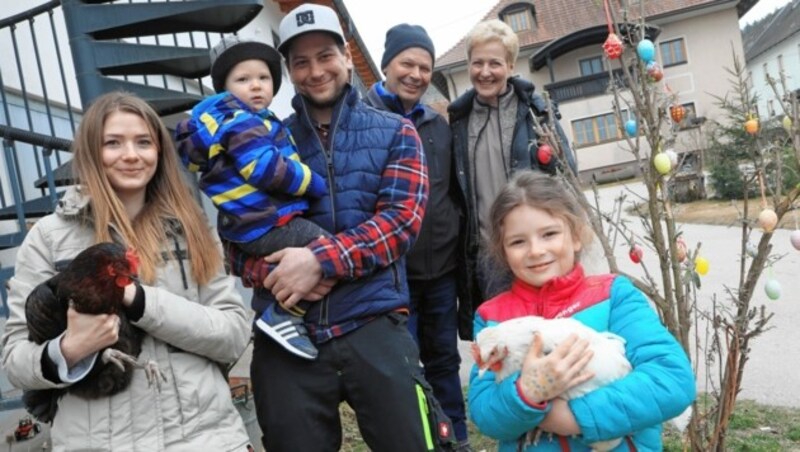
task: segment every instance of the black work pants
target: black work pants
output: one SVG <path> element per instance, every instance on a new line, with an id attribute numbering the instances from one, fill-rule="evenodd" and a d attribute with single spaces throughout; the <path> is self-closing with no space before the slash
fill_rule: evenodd
<path id="1" fill-rule="evenodd" d="M 339 451 L 342 439 L 339 405 L 344 400 L 355 410 L 360 433 L 371 450 L 412 452 L 427 450 L 416 386 L 422 378 L 417 347 L 406 328 L 406 315 L 391 313 L 383 315 L 354 331 L 318 345 L 319 355 L 316 361 L 304 360 L 289 353 L 275 342 L 260 334 L 255 334 L 251 376 L 258 421 L 263 433 L 263 442 L 267 452 L 296 451 Z"/>

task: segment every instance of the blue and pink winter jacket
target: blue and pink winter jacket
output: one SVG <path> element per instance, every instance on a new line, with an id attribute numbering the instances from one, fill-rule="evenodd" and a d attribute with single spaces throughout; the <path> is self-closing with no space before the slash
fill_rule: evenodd
<path id="1" fill-rule="evenodd" d="M 625 338 L 627 358 L 634 370 L 624 378 L 568 402 L 582 433 L 579 437 L 541 436 L 537 444 L 528 446 L 525 451 L 588 451 L 590 443 L 626 437 L 614 451 L 658 451 L 662 449 L 661 424 L 683 412 L 696 397 L 695 379 L 685 352 L 664 326 L 644 295 L 625 277 L 614 275 L 585 276 L 581 266 L 577 265 L 569 274 L 552 280 L 538 288 L 515 279 L 511 289 L 482 304 L 475 315 L 474 331 L 476 335 L 485 327 L 516 317 L 535 315 L 547 318 L 572 317 L 598 331 L 608 331 Z M 531 406 L 522 399 L 517 389 L 518 372 L 496 384 L 494 372 L 488 371 L 480 378 L 474 365 L 471 375 L 468 399 L 470 416 L 481 432 L 500 441 L 499 451 L 517 451 L 517 438 L 539 425 L 551 408 L 549 403 L 539 407 Z"/>

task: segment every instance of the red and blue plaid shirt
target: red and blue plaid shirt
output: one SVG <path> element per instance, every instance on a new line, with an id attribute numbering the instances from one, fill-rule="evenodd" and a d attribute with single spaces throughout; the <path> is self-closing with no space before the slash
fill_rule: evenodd
<path id="1" fill-rule="evenodd" d="M 413 125 L 405 118 L 395 140 L 394 159 L 387 163 L 382 173 L 375 213 L 370 219 L 352 228 L 342 231 L 331 237 L 320 238 L 307 245 L 315 255 L 322 269 L 323 278 L 356 279 L 369 275 L 378 270 L 387 267 L 408 252 L 421 226 L 428 194 L 428 180 L 424 154 L 418 135 Z M 249 256 L 233 246 L 227 246 L 227 252 L 232 271 L 240 276 L 245 287 L 260 287 L 273 266 L 260 258 Z M 308 325 L 311 333 L 320 342 L 349 332 L 368 322 L 375 317 L 350 320 L 337 325 L 329 325 L 322 329 L 319 325 Z"/>

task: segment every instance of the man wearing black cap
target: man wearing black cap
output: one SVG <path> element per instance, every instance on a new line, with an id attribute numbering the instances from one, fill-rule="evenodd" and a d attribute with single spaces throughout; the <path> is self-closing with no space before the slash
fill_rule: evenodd
<path id="1" fill-rule="evenodd" d="M 470 450 L 467 434 L 465 407 L 459 373 L 461 361 L 457 345 L 457 327 L 458 323 L 456 282 L 455 275 L 459 211 L 454 199 L 456 195 L 451 172 L 451 132 L 446 120 L 434 110 L 420 101 L 430 84 L 435 58 L 434 46 L 425 29 L 419 25 L 399 24 L 387 30 L 381 67 L 386 79 L 373 85 L 366 97 L 366 102 L 376 108 L 396 113 L 413 122 L 422 142 L 429 170 L 429 199 L 418 240 L 406 258 L 411 305 L 409 329 L 418 342 L 426 379 L 433 388 L 434 394 L 453 423 L 454 432 L 461 451 Z"/>
<path id="2" fill-rule="evenodd" d="M 242 40 L 235 35 L 223 39 L 210 50 L 212 83 L 218 94 L 206 98 L 193 109 L 191 117 L 178 125 L 176 137 L 177 148 L 189 170 L 201 172 L 199 186 L 218 208 L 218 232 L 223 240 L 254 256 L 265 256 L 289 246 L 303 246 L 328 232 L 313 223 L 299 216 L 308 209 L 308 202 L 303 196 L 318 198 L 327 193 L 325 180 L 300 161 L 288 130 L 268 108 L 281 83 L 281 55 L 273 47 L 258 41 Z M 303 320 L 309 301 L 303 301 L 288 311 L 275 302 L 264 309 L 256 322 L 259 329 L 292 353 L 302 358 L 312 360 L 317 357 L 317 350 L 308 336 Z"/>
<path id="3" fill-rule="evenodd" d="M 306 217 L 335 235 L 313 241 L 307 247 L 288 248 L 262 260 L 233 258 L 232 267 L 246 285 L 254 286 L 253 309 L 260 313 L 274 298 L 287 307 L 312 294 L 325 295 L 307 311 L 306 324 L 319 352 L 317 361 L 300 360 L 256 334 L 254 343 L 251 376 L 259 424 L 262 429 L 265 448 L 270 451 L 333 451 L 342 446 L 339 406 L 344 400 L 355 410 L 361 434 L 371 451 L 421 451 L 435 448 L 439 438 L 452 439 L 452 426 L 445 416 L 433 425 L 430 421 L 429 386 L 422 375 L 418 350 L 406 326 L 409 299 L 404 257 L 418 235 L 428 195 L 427 170 L 419 139 L 412 124 L 396 115 L 367 107 L 350 83 L 354 65 L 338 17 L 330 7 L 304 3 L 288 13 L 279 24 L 279 51 L 283 54 L 297 93 L 292 102 L 295 113 L 286 119 L 303 162 L 325 178 L 329 193 L 311 204 Z M 335 280 L 337 285 L 329 292 L 324 280 Z"/>

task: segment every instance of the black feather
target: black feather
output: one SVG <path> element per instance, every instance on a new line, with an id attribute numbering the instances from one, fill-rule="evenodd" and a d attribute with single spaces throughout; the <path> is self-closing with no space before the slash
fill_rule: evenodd
<path id="1" fill-rule="evenodd" d="M 126 266 L 125 248 L 118 244 L 102 243 L 88 248 L 79 254 L 64 271 L 37 286 L 27 298 L 25 309 L 30 340 L 40 345 L 58 336 L 67 328 L 67 310 L 71 302 L 77 312 L 97 314 L 115 312 L 120 318 L 119 340 L 111 347 L 134 357 L 140 355 L 143 331 L 130 324 L 121 307 L 123 290 L 115 285 L 113 277 L 106 272 L 109 265 Z M 98 357 L 89 374 L 78 382 L 64 389 L 31 390 L 23 392 L 23 402 L 27 410 L 39 421 L 51 423 L 58 409 L 57 402 L 67 391 L 83 398 L 94 399 L 108 396 L 121 392 L 130 384 L 133 369 L 127 366 L 124 372 L 112 363 L 106 364 Z"/>

